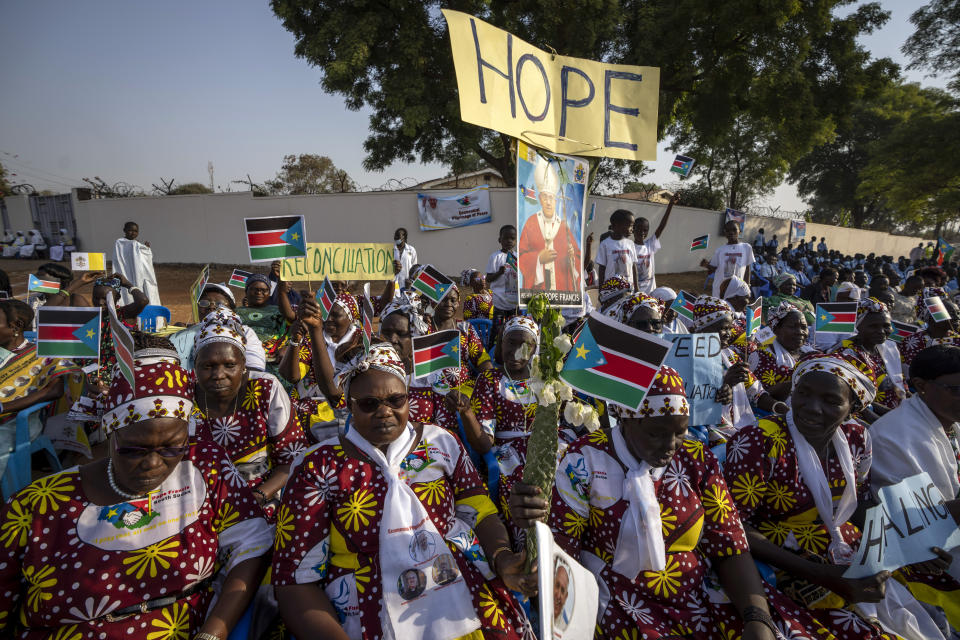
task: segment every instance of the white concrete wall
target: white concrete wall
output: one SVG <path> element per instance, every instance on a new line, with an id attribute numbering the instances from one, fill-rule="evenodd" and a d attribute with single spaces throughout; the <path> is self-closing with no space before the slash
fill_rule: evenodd
<path id="1" fill-rule="evenodd" d="M 34 229 L 33 221 L 30 207 L 29 196 L 25 195 L 13 195 L 3 198 L 7 211 L 7 216 L 10 225 L 9 228 L 10 232 L 23 231 L 26 236 L 28 231 Z"/>
<path id="2" fill-rule="evenodd" d="M 430 262 L 451 275 L 467 267 L 484 268 L 490 253 L 498 249 L 497 236 L 500 225 L 515 223 L 515 193 L 513 189 L 491 189 L 492 223 L 440 231 L 420 232 L 416 208 L 416 191 L 403 191 L 255 198 L 248 192 L 234 193 L 74 201 L 80 250 L 112 253 L 115 239 L 121 236 L 123 224 L 130 219 L 139 223 L 141 239 L 151 242 L 156 263 L 222 263 L 242 265 L 248 262 L 242 218 L 289 214 L 304 214 L 309 242 L 391 242 L 395 227 L 407 227 L 411 244 L 417 248 L 421 263 Z M 677 206 L 661 240 L 663 248 L 656 258 L 657 273 L 695 271 L 701 258 L 710 257 L 718 243 L 725 242 L 720 234 L 723 213 Z M 920 239 L 807 223 L 807 235 L 826 235 L 828 245 L 850 254 L 857 252 L 907 255 Z M 589 200 L 596 203 L 595 221 L 587 227 L 598 238 L 608 225 L 610 212 L 620 207 L 649 218 L 652 233 L 665 211 L 665 205 L 602 197 Z M 764 227 L 769 239 L 775 232 L 782 243 L 787 237 L 790 221 L 748 216 L 744 238 L 751 242 L 757 228 Z M 710 233 L 710 248 L 706 251 L 689 252 L 691 238 Z M 455 191 L 435 191 L 441 196 Z"/>

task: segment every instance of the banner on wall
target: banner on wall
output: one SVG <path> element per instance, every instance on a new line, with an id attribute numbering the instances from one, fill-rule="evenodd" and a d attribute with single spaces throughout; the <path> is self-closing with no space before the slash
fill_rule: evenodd
<path id="1" fill-rule="evenodd" d="M 806 222 L 798 220 L 792 220 L 791 223 L 791 241 L 796 241 L 796 240 L 805 238 Z"/>
<path id="2" fill-rule="evenodd" d="M 440 197 L 432 194 L 417 193 L 417 200 L 420 228 L 423 231 L 439 230 L 491 222 L 491 211 L 488 185 L 482 185 L 460 194 Z"/>
<path id="3" fill-rule="evenodd" d="M 518 280 L 520 304 L 525 305 L 535 294 L 544 293 L 555 307 L 580 307 L 583 303 L 582 272 L 582 244 L 587 182 L 589 170 L 587 161 L 582 158 L 550 154 L 518 141 L 517 172 L 517 227 L 520 231 L 518 247 L 519 276 Z"/>
<path id="4" fill-rule="evenodd" d="M 321 281 L 325 278 L 332 280 L 392 280 L 395 276 L 393 268 L 393 244 L 387 243 L 308 243 L 306 250 L 306 257 L 282 260 L 281 281 Z"/>
<path id="5" fill-rule="evenodd" d="M 656 160 L 658 103 L 660 68 L 612 64 L 558 55 L 542 51 L 504 31 L 465 13 L 444 9 L 443 13 L 448 25 L 457 79 L 461 116 L 464 121 L 501 132 L 557 153 L 639 160 Z"/>
<path id="6" fill-rule="evenodd" d="M 731 221 L 737 222 L 741 233 L 743 233 L 745 221 L 745 215 L 743 212 L 730 208 L 726 208 L 724 224 Z"/>

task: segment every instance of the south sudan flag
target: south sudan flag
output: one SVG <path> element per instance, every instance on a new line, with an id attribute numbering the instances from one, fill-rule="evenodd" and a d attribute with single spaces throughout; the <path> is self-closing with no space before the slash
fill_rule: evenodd
<path id="1" fill-rule="evenodd" d="M 458 330 L 451 329 L 413 338 L 414 362 L 414 378 L 419 378 L 446 368 L 460 366 L 460 335 Z"/>
<path id="2" fill-rule="evenodd" d="M 244 223 L 251 262 L 266 262 L 285 258 L 304 257 L 306 253 L 306 246 L 303 216 L 278 216 L 259 218 L 245 218 Z"/>
<path id="3" fill-rule="evenodd" d="M 41 357 L 53 357 L 79 359 L 98 359 L 100 344 L 100 319 L 101 309 L 97 307 L 88 308 L 78 307 L 40 307 L 37 314 L 38 337 L 37 344 L 37 355 Z"/>
<path id="4" fill-rule="evenodd" d="M 135 348 L 133 338 L 125 325 L 120 321 L 116 309 L 113 291 L 107 291 L 107 306 L 110 317 L 110 326 L 118 368 L 133 390 L 136 397 L 134 352 Z"/>
<path id="5" fill-rule="evenodd" d="M 670 169 L 671 172 L 677 173 L 684 177 L 687 177 L 691 171 L 694 164 L 694 159 L 690 157 L 678 154 L 675 158 Z"/>
<path id="6" fill-rule="evenodd" d="M 924 298 L 924 303 L 932 318 L 933 322 L 937 323 L 942 322 L 949 321 L 951 318 L 950 314 L 944 305 L 939 295 Z"/>
<path id="7" fill-rule="evenodd" d="M 690 249 L 691 251 L 698 250 L 707 249 L 709 242 L 709 234 L 697 237 L 692 240 Z"/>
<path id="8" fill-rule="evenodd" d="M 675 300 L 671 304 L 669 308 L 677 312 L 677 314 L 691 321 L 694 319 L 694 305 L 696 297 L 681 290 L 679 291 Z"/>
<path id="9" fill-rule="evenodd" d="M 60 283 L 56 281 L 44 280 L 30 273 L 28 280 L 28 291 L 42 293 L 57 294 L 60 290 Z"/>
<path id="10" fill-rule="evenodd" d="M 747 338 L 753 335 L 761 325 L 762 311 L 762 298 L 758 298 L 746 308 L 746 327 L 745 334 Z"/>
<path id="11" fill-rule="evenodd" d="M 332 310 L 337 296 L 334 287 L 327 276 L 323 282 L 321 288 L 317 292 L 315 297 L 317 302 L 321 308 L 321 315 L 324 322 Z"/>
<path id="12" fill-rule="evenodd" d="M 851 302 L 837 302 L 816 304 L 816 319 L 815 328 L 816 332 L 829 333 L 854 333 L 856 329 L 857 301 Z"/>
<path id="13" fill-rule="evenodd" d="M 362 295 L 361 300 L 362 328 L 362 338 L 365 352 L 369 352 L 370 346 L 372 341 L 373 329 L 374 310 L 368 297 Z"/>
<path id="14" fill-rule="evenodd" d="M 248 278 L 253 275 L 251 272 L 247 272 L 236 268 L 231 275 L 228 285 L 240 288 L 245 288 Z"/>
<path id="15" fill-rule="evenodd" d="M 608 317 L 595 312 L 590 315 L 578 334 L 568 355 L 560 377 L 578 391 L 584 394 L 633 409 L 639 408 L 660 367 L 670 350 L 671 343 L 619 323 Z"/>
<path id="16" fill-rule="evenodd" d="M 412 284 L 412 287 L 420 292 L 434 304 L 438 304 L 445 296 L 454 283 L 431 265 L 426 265 L 421 271 Z"/>
<path id="17" fill-rule="evenodd" d="M 893 328 L 893 332 L 889 339 L 896 343 L 900 343 L 914 333 L 920 330 L 920 326 L 902 322 L 894 321 L 892 322 Z"/>

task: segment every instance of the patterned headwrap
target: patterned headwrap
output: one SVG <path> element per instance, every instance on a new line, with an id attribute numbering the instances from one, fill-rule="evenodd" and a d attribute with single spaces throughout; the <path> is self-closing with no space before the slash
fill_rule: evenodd
<path id="1" fill-rule="evenodd" d="M 661 366 L 639 409 L 633 410 L 613 403 L 610 407 L 611 413 L 620 418 L 639 418 L 675 415 L 690 416 L 690 409 L 685 392 L 683 379 L 675 369 L 667 366 Z"/>
<path id="2" fill-rule="evenodd" d="M 334 301 L 334 306 L 339 306 L 345 310 L 351 318 L 353 324 L 359 325 L 361 321 L 361 316 L 359 304 L 353 295 L 345 291 L 337 295 Z"/>
<path id="3" fill-rule="evenodd" d="M 860 300 L 857 307 L 857 314 L 855 326 L 858 328 L 869 313 L 881 313 L 888 312 L 887 306 L 882 302 L 874 298 L 865 298 L 867 299 Z"/>
<path id="4" fill-rule="evenodd" d="M 630 291 L 632 287 L 628 279 L 624 275 L 616 274 L 606 279 L 600 286 L 598 295 L 600 303 L 604 303 L 616 298 Z"/>
<path id="5" fill-rule="evenodd" d="M 505 323 L 502 330 L 502 335 L 504 336 L 513 331 L 522 331 L 534 337 L 536 344 L 539 345 L 540 335 L 539 325 L 529 316 L 517 315 L 509 318 Z"/>
<path id="6" fill-rule="evenodd" d="M 784 272 L 774 276 L 772 279 L 773 286 L 778 290 L 785 283 L 789 281 L 793 281 L 796 285 L 796 277 L 788 273 Z"/>
<path id="7" fill-rule="evenodd" d="M 376 343 L 371 345 L 370 350 L 365 353 L 361 352 L 344 365 L 335 377 L 336 384 L 342 389 L 345 396 L 349 397 L 349 385 L 356 376 L 370 369 L 374 369 L 395 375 L 406 384 L 407 376 L 402 360 L 393 346 L 387 343 Z"/>
<path id="8" fill-rule="evenodd" d="M 744 280 L 736 276 L 733 276 L 729 278 L 726 290 L 723 295 L 724 300 L 739 296 L 750 296 L 750 288 Z"/>
<path id="9" fill-rule="evenodd" d="M 802 310 L 795 305 L 789 302 L 783 301 L 776 308 L 768 310 L 767 325 L 772 329 L 776 329 L 779 324 L 794 311 L 803 315 Z"/>
<path id="10" fill-rule="evenodd" d="M 411 292 L 398 293 L 382 311 L 380 315 L 381 319 L 385 318 L 394 313 L 401 313 L 409 320 L 411 335 L 414 337 L 419 337 L 425 335 L 429 332 L 429 326 L 423 318 L 418 305 L 415 300 L 411 299 Z"/>
<path id="11" fill-rule="evenodd" d="M 268 276 L 263 274 L 256 273 L 248 276 L 244 287 L 245 291 L 254 283 L 259 282 L 263 283 L 267 285 L 268 289 L 270 288 L 271 282 Z"/>
<path id="12" fill-rule="evenodd" d="M 667 302 L 671 302 L 676 299 L 677 295 L 675 291 L 668 287 L 657 287 L 649 294 L 652 296 L 665 303 Z"/>
<path id="13" fill-rule="evenodd" d="M 246 339 L 241 320 L 237 315 L 228 309 L 221 308 L 211 312 L 202 320 L 200 330 L 196 335 L 194 341 L 194 351 L 197 355 L 204 346 L 215 342 L 222 342 L 234 345 L 244 353 L 246 349 Z"/>
<path id="14" fill-rule="evenodd" d="M 733 310 L 729 303 L 724 300 L 708 295 L 701 295 L 695 300 L 693 326 L 694 330 L 698 330 L 710 325 L 722 319 L 725 315 L 732 314 Z"/>
<path id="15" fill-rule="evenodd" d="M 847 383 L 859 400 L 861 408 L 871 404 L 876 394 L 876 384 L 872 377 L 865 372 L 852 361 L 835 354 L 822 354 L 818 353 L 805 357 L 799 361 L 792 375 L 792 389 L 796 388 L 803 376 L 809 373 L 821 371 L 831 373 Z"/>
<path id="16" fill-rule="evenodd" d="M 470 287 L 473 276 L 480 273 L 477 269 L 469 268 L 462 271 L 461 276 L 461 282 L 462 286 L 466 287 Z"/>
<path id="17" fill-rule="evenodd" d="M 917 298 L 915 309 L 916 316 L 919 321 L 930 324 L 932 320 L 932 317 L 925 302 L 925 298 L 937 296 L 942 300 L 949 299 L 946 293 L 941 287 L 925 287 Z"/>
<path id="18" fill-rule="evenodd" d="M 176 418 L 186 422 L 193 409 L 194 399 L 194 387 L 189 373 L 172 360 L 158 358 L 149 363 L 137 361 L 134 371 L 137 396 L 117 366 L 108 392 L 104 400 L 104 413 L 100 422 L 106 435 L 135 423 L 155 418 Z"/>
<path id="19" fill-rule="evenodd" d="M 642 292 L 636 292 L 617 307 L 617 320 L 622 323 L 627 323 L 638 308 L 643 307 L 656 311 L 658 315 L 662 316 L 664 307 L 664 302 L 656 298 Z"/>

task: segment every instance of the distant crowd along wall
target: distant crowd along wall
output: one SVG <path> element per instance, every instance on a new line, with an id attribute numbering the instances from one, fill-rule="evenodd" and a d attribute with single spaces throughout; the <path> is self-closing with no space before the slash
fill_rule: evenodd
<path id="1" fill-rule="evenodd" d="M 294 214 L 304 214 L 308 242 L 392 242 L 394 229 L 403 226 L 409 231 L 409 242 L 417 249 L 421 262 L 431 262 L 447 274 L 458 274 L 467 266 L 484 270 L 490 253 L 498 249 L 497 234 L 502 225 L 515 223 L 515 190 L 508 188 L 491 189 L 492 223 L 428 232 L 419 231 L 415 191 L 373 192 L 276 197 L 253 197 L 250 192 L 113 199 L 74 200 L 79 249 L 112 253 L 115 239 L 120 237 L 123 224 L 130 219 L 139 223 L 141 239 L 151 242 L 156 263 L 221 263 L 243 265 L 249 260 L 242 221 L 246 217 Z M 712 256 L 714 248 L 725 241 L 720 232 L 723 213 L 676 206 L 661 241 L 663 247 L 656 259 L 657 273 L 697 271 L 700 260 Z M 826 236 L 828 246 L 849 253 L 905 255 L 920 242 L 920 238 L 807 223 L 807 236 Z M 606 197 L 590 197 L 587 210 L 595 203 L 595 217 L 585 231 L 594 233 L 594 256 L 600 235 L 608 228 L 610 212 L 621 207 L 648 218 L 653 233 L 665 210 L 665 205 Z M 777 235 L 782 247 L 789 237 L 790 220 L 748 216 L 743 237 L 749 243 L 759 228 L 764 227 L 767 239 Z M 691 239 L 709 232 L 709 248 L 690 252 Z M 458 191 L 437 190 L 438 195 L 454 194 Z"/>

